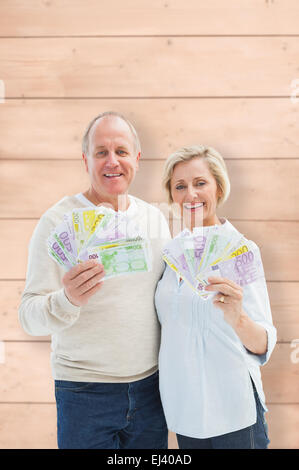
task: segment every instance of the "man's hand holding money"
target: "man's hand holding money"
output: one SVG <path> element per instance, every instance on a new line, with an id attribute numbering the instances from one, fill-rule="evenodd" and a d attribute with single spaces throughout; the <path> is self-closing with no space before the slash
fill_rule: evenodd
<path id="1" fill-rule="evenodd" d="M 64 276 L 62 280 L 66 297 L 73 305 L 80 306 L 86 305 L 90 297 L 101 289 L 103 282 L 102 280 L 105 275 L 103 265 L 93 260 L 89 260 L 72 267 Z"/>

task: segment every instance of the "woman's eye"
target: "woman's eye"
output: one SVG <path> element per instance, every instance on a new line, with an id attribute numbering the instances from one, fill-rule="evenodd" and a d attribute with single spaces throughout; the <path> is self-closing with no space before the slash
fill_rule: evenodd
<path id="1" fill-rule="evenodd" d="M 177 188 L 175 189 L 180 190 L 184 188 L 184 186 L 183 185 L 179 185 L 175 187 Z"/>
<path id="2" fill-rule="evenodd" d="M 206 182 L 200 181 L 195 184 L 198 186 L 203 186 L 205 183 Z"/>

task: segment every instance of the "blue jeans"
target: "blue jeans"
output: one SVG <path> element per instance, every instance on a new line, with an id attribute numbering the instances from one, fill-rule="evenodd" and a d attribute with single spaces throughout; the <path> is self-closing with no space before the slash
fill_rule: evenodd
<path id="1" fill-rule="evenodd" d="M 269 442 L 267 425 L 264 416 L 264 410 L 260 401 L 254 385 L 253 385 L 257 414 L 257 420 L 255 424 L 237 431 L 205 439 L 200 439 L 188 437 L 177 434 L 177 440 L 180 449 L 267 449 Z"/>
<path id="2" fill-rule="evenodd" d="M 138 381 L 127 383 L 102 383 L 55 380 L 55 393 L 57 408 L 57 425 L 58 447 L 62 449 L 168 449 L 168 432 L 159 394 L 159 376 L 157 372 L 151 376 Z"/>

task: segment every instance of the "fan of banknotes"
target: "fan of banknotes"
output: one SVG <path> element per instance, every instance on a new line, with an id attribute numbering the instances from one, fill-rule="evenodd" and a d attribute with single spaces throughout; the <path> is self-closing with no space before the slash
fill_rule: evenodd
<path id="1" fill-rule="evenodd" d="M 49 256 L 67 271 L 78 263 L 93 259 L 104 265 L 105 279 L 124 274 L 151 271 L 151 256 L 149 242 L 141 236 L 138 226 L 128 222 L 127 215 L 102 206 L 94 209 L 86 208 L 79 208 L 65 214 L 62 222 L 55 228 L 47 239 L 48 250 Z"/>
<path id="2" fill-rule="evenodd" d="M 165 247 L 163 253 L 163 259 L 178 275 L 181 278 L 204 299 L 207 299 L 215 293 L 205 291 L 205 287 L 208 283 L 208 278 L 212 276 L 219 276 L 227 278 L 242 286 L 253 282 L 259 278 L 264 276 L 264 271 L 258 247 L 251 241 L 247 239 L 240 233 L 228 231 L 220 225 L 209 227 L 200 227 L 194 228 L 192 232 L 186 229 L 168 243 Z"/>

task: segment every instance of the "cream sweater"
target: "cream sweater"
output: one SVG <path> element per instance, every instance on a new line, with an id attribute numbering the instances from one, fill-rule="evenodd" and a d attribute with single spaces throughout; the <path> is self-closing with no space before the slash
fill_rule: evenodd
<path id="1" fill-rule="evenodd" d="M 62 221 L 64 213 L 78 207 L 86 207 L 88 203 L 76 196 L 67 196 L 46 211 L 37 224 L 30 242 L 26 282 L 19 309 L 19 317 L 21 325 L 28 334 L 36 336 L 52 335 L 51 367 L 54 379 L 93 382 L 130 382 L 149 376 L 157 370 L 160 335 L 160 329 L 154 305 L 154 297 L 156 286 L 164 270 L 164 263 L 161 256 L 163 247 L 170 237 L 168 226 L 164 217 L 158 209 L 137 198 L 130 196 L 130 205 L 127 211 L 127 215 L 137 220 L 142 233 L 150 238 L 153 260 L 152 272 L 125 275 L 103 281 L 102 287 L 89 301 L 87 305 L 80 307 L 72 305 L 65 295 L 61 280 L 65 271 L 48 256 L 46 241 L 52 229 Z"/>

